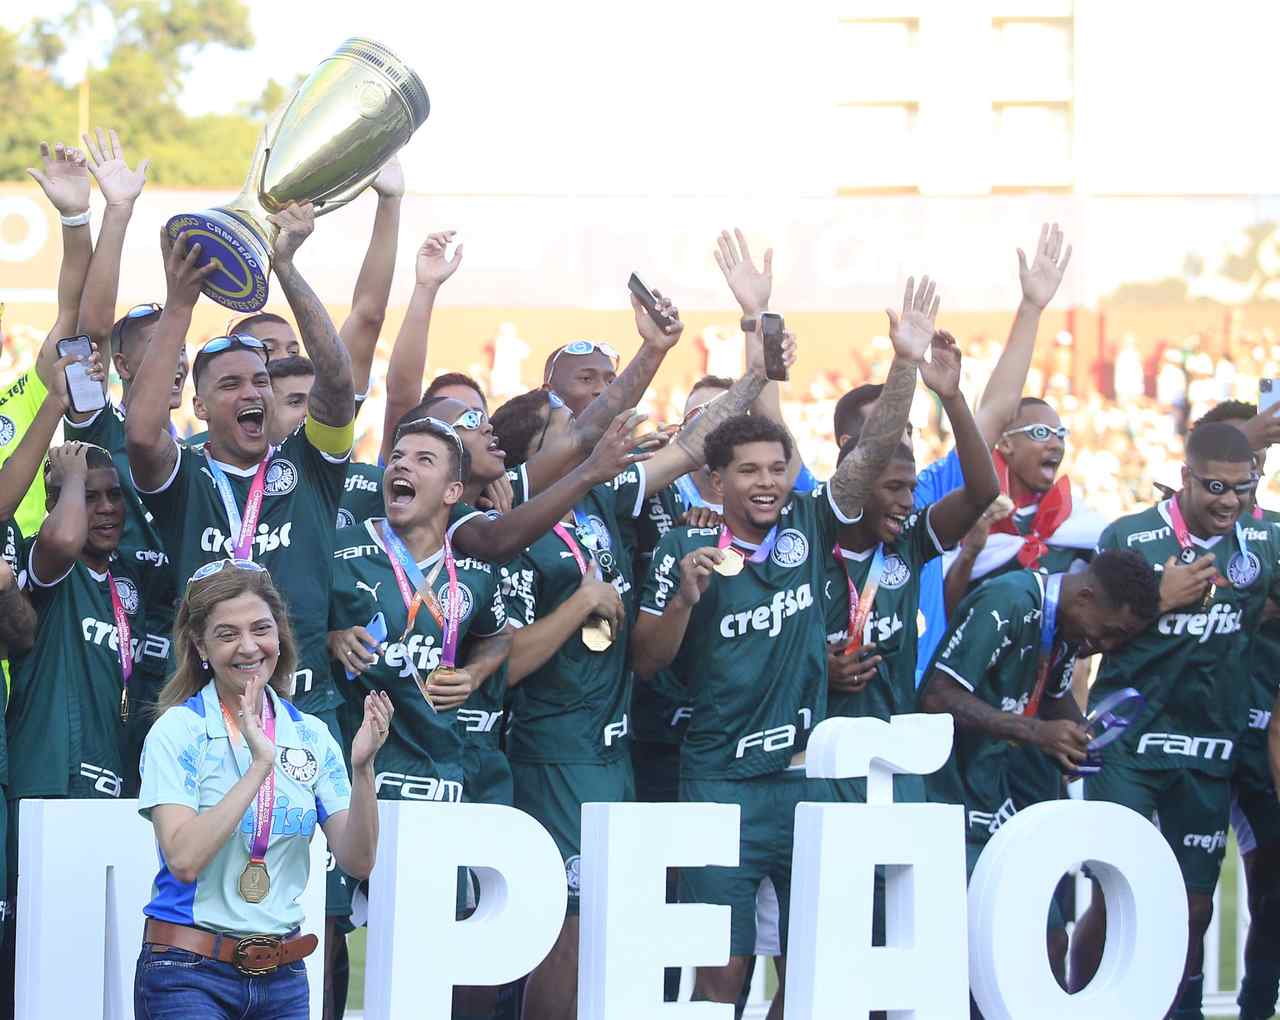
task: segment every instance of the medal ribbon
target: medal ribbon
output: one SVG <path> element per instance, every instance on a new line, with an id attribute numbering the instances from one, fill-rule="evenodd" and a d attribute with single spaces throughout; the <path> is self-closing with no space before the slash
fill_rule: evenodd
<path id="1" fill-rule="evenodd" d="M 848 590 L 849 604 L 848 642 L 839 655 L 849 655 L 862 646 L 865 627 L 870 616 L 883 572 L 885 557 L 883 543 L 877 544 L 868 576 L 861 593 L 857 591 L 838 542 L 833 549 L 833 553 L 845 576 Z"/>
<path id="2" fill-rule="evenodd" d="M 123 607 L 112 576 L 109 570 L 106 576 L 117 633 L 117 642 L 123 680 L 123 686 L 126 692 L 134 667 L 131 643 L 131 629 L 128 617 Z"/>
<path id="3" fill-rule="evenodd" d="M 441 557 L 429 575 L 425 576 L 402 541 L 384 518 L 379 524 L 379 533 L 387 552 L 396 582 L 407 610 L 407 622 L 399 640 L 403 642 L 412 630 L 419 607 L 425 604 L 442 631 L 442 665 L 452 668 L 455 664 L 458 633 L 460 628 L 461 600 L 458 595 L 458 586 L 456 566 L 449 541 L 445 537 Z M 433 586 L 442 566 L 447 568 L 449 580 L 449 609 L 447 619 L 435 596 Z M 420 675 L 410 659 L 409 664 L 416 680 Z"/>
<path id="4" fill-rule="evenodd" d="M 1178 502 L 1176 493 L 1167 502 L 1168 515 L 1176 539 L 1182 549 L 1192 549 L 1193 545 L 1191 536 Z M 1247 559 L 1248 553 L 1246 540 L 1243 527 L 1238 519 L 1235 525 L 1236 535 L 1241 555 Z M 1214 578 L 1214 586 L 1221 585 L 1225 586 L 1230 583 L 1219 575 Z"/>
<path id="5" fill-rule="evenodd" d="M 265 858 L 270 836 L 275 797 L 275 770 L 274 765 L 260 787 L 255 799 L 253 831 L 250 844 L 250 863 L 259 863 L 265 867 Z M 274 706 L 270 694 L 263 692 L 263 729 L 267 739 L 274 744 L 276 731 Z M 240 774 L 244 773 L 235 754 L 233 733 L 239 735 L 240 731 L 226 705 L 218 698 L 232 746 L 232 757 Z"/>
<path id="6" fill-rule="evenodd" d="M 776 523 L 770 530 L 755 552 L 745 559 L 751 563 L 760 563 L 768 558 L 777 540 L 778 525 Z M 734 541 L 734 537 L 727 523 L 723 523 L 716 547 L 722 551 L 729 548 Z"/>
<path id="7" fill-rule="evenodd" d="M 1056 641 L 1056 618 L 1060 597 L 1063 574 L 1054 574 L 1046 579 L 1042 609 L 1038 660 L 1035 686 L 1022 714 L 1028 717 L 1035 717 L 1046 686 L 1053 659 Z"/>
<path id="8" fill-rule="evenodd" d="M 204 455 L 225 510 L 232 534 L 237 537 L 232 556 L 242 559 L 252 559 L 253 540 L 263 505 L 265 475 L 273 454 L 270 450 L 258 467 L 250 487 L 243 515 L 241 513 L 229 480 L 224 472 L 211 457 L 206 446 Z"/>
<path id="9" fill-rule="evenodd" d="M 557 536 L 561 538 L 572 554 L 582 575 L 586 576 L 588 569 L 588 561 L 567 527 L 563 523 L 559 523 L 554 526 L 553 530 Z M 590 564 L 594 570 L 598 579 L 603 579 L 599 566 L 592 556 Z"/>

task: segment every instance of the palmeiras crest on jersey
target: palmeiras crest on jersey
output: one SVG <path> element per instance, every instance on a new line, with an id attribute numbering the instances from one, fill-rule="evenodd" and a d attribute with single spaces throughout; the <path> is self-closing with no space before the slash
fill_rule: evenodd
<path id="1" fill-rule="evenodd" d="M 1251 551 L 1243 551 L 1235 554 L 1229 562 L 1227 573 L 1228 578 L 1235 588 L 1247 588 L 1255 582 L 1261 573 L 1261 563 L 1258 557 Z"/>
<path id="2" fill-rule="evenodd" d="M 904 586 L 911 579 L 911 571 L 909 565 L 896 554 L 891 554 L 885 557 L 880 585 L 887 590 L 895 590 Z"/>
<path id="3" fill-rule="evenodd" d="M 288 494 L 295 489 L 298 481 L 298 473 L 296 467 L 288 460 L 279 459 L 272 461 L 267 470 L 264 481 L 264 494 L 275 496 Z"/>
<path id="4" fill-rule="evenodd" d="M 785 529 L 778 535 L 771 557 L 774 563 L 783 568 L 793 568 L 801 565 L 807 560 L 809 553 L 809 543 L 804 534 L 794 529 Z"/>
<path id="5" fill-rule="evenodd" d="M 138 589 L 130 578 L 116 577 L 113 580 L 116 593 L 125 612 L 129 615 L 135 615 L 138 611 L 140 604 L 140 595 Z"/>

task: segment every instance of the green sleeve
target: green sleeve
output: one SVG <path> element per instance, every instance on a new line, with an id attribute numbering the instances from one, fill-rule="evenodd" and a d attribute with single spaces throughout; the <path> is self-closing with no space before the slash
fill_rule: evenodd
<path id="1" fill-rule="evenodd" d="M 958 606 L 954 620 L 943 638 L 932 667 L 946 674 L 976 695 L 985 684 L 988 673 L 996 667 L 1007 651 L 1014 647 L 1014 629 L 1019 623 L 1018 610 L 998 596 L 1006 591 L 1003 587 L 987 585 L 977 589 Z"/>

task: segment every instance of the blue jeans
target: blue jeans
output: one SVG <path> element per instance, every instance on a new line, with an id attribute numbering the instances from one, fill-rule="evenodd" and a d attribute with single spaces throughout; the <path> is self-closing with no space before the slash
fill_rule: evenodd
<path id="1" fill-rule="evenodd" d="M 134 990 L 135 1020 L 309 1020 L 309 992 L 305 963 L 301 960 L 283 966 L 271 974 L 251 977 L 243 974 L 232 965 L 174 948 L 157 949 L 145 944 L 138 959 Z"/>

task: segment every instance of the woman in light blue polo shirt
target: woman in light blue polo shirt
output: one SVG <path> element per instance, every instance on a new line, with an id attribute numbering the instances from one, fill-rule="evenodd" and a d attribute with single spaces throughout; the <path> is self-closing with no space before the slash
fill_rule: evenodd
<path id="1" fill-rule="evenodd" d="M 353 781 L 349 781 L 342 754 L 324 723 L 286 702 L 297 657 L 284 605 L 265 568 L 246 560 L 224 560 L 203 566 L 190 580 L 174 626 L 178 670 L 159 696 L 160 715 L 143 749 L 140 811 L 154 825 L 160 858 L 135 979 L 135 1013 L 142 1020 L 239 1017 L 245 1020 L 291 1020 L 308 1017 L 308 987 L 303 958 L 316 948 L 316 937 L 297 934 L 304 916 L 298 901 L 308 880 L 311 835 L 321 825 L 338 866 L 354 878 L 367 878 L 374 864 L 378 830 L 372 759 L 387 736 L 393 708 L 386 694 L 368 695 L 351 755 Z"/>

